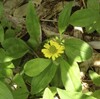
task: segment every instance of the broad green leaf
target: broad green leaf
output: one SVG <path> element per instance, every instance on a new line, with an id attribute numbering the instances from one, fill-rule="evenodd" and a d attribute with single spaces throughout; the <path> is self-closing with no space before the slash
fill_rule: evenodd
<path id="1" fill-rule="evenodd" d="M 93 92 L 92 96 L 95 97 L 97 98 L 95 99 L 99 99 L 100 97 L 100 90 L 95 90 L 97 91 Z"/>
<path id="2" fill-rule="evenodd" d="M 24 41 L 20 39 L 16 38 L 8 38 L 10 39 L 6 39 L 2 44 L 3 48 L 5 49 L 8 56 L 14 59 L 20 58 L 21 57 L 25 55 L 28 51 L 28 47 Z"/>
<path id="3" fill-rule="evenodd" d="M 28 32 L 30 36 L 31 41 L 30 39 L 31 42 L 29 43 L 32 43 L 33 47 L 39 46 L 38 45 L 41 41 L 41 30 L 39 21 L 38 17 L 36 13 L 36 11 L 34 7 L 34 6 L 31 1 L 30 1 L 28 5 L 27 13 L 26 18 L 26 25 Z"/>
<path id="4" fill-rule="evenodd" d="M 78 92 L 68 91 L 60 89 L 57 89 L 58 93 L 60 97 L 60 99 L 95 99 L 97 98 L 81 93 L 83 92 Z"/>
<path id="5" fill-rule="evenodd" d="M 95 72 L 91 71 L 89 71 L 89 74 L 94 84 L 100 86 L 100 75 Z"/>
<path id="6" fill-rule="evenodd" d="M 51 82 L 50 83 L 51 86 L 54 86 L 60 88 L 58 87 L 62 88 L 63 86 L 63 84 L 61 78 L 61 72 L 60 65 L 57 69 L 57 70 Z"/>
<path id="7" fill-rule="evenodd" d="M 7 18 L 4 16 L 2 19 L 1 21 L 0 19 L 1 23 L 2 26 L 4 27 L 2 28 L 11 27 L 11 22 L 9 22 Z"/>
<path id="8" fill-rule="evenodd" d="M 59 33 L 62 34 L 65 30 L 69 24 L 69 20 L 70 16 L 73 3 L 74 2 L 69 2 L 64 8 L 61 12 L 58 19 L 58 25 Z"/>
<path id="9" fill-rule="evenodd" d="M 91 9 L 83 9 L 79 10 L 73 13 L 70 19 L 70 24 L 74 25 L 75 26 L 79 26 L 83 27 L 88 26 L 94 23 L 95 23 L 99 16 L 99 15 L 98 11 Z"/>
<path id="10" fill-rule="evenodd" d="M 12 69 L 6 68 L 4 69 L 0 69 L 0 73 L 1 73 L 3 77 L 9 77 L 7 78 L 12 77 L 13 77 L 13 73 Z"/>
<path id="11" fill-rule="evenodd" d="M 95 31 L 94 24 L 92 24 L 90 25 L 85 27 L 87 33 L 93 33 Z"/>
<path id="12" fill-rule="evenodd" d="M 100 32 L 100 17 L 99 17 L 94 25 L 94 27 L 99 34 Z"/>
<path id="13" fill-rule="evenodd" d="M 7 55 L 4 49 L 0 48 L 0 63 L 9 62 L 13 59 Z"/>
<path id="14" fill-rule="evenodd" d="M 98 10 L 98 14 L 99 13 L 100 7 L 99 0 L 87 0 L 87 8 Z"/>
<path id="15" fill-rule="evenodd" d="M 55 87 L 49 87 L 49 88 L 51 91 L 54 97 L 56 95 L 57 91 L 57 87 L 53 86 Z"/>
<path id="16" fill-rule="evenodd" d="M 4 9 L 3 4 L 4 3 L 0 1 L 0 19 L 3 15 Z"/>
<path id="17" fill-rule="evenodd" d="M 27 40 L 28 45 L 32 47 L 32 48 L 36 50 L 37 46 L 39 45 L 36 40 L 34 40 L 31 36 L 28 41 Z"/>
<path id="18" fill-rule="evenodd" d="M 15 38 L 16 34 L 15 36 L 15 30 L 14 30 L 10 28 L 6 30 L 4 37 L 4 39 L 13 38 Z"/>
<path id="19" fill-rule="evenodd" d="M 4 30 L 1 24 L 0 27 L 0 42 L 3 42 L 4 40 Z"/>
<path id="20" fill-rule="evenodd" d="M 14 68 L 14 67 L 13 63 L 9 62 L 5 62 L 7 63 L 0 63 L 0 76 L 4 78 L 7 77 L 13 77 L 13 72 L 12 68 Z"/>
<path id="21" fill-rule="evenodd" d="M 71 39 L 66 39 L 65 42 L 65 52 L 68 58 L 78 62 L 81 62 L 86 60 L 90 58 L 91 58 L 92 54 L 92 48 L 85 42 L 79 39 L 73 38 L 69 38 Z"/>
<path id="22" fill-rule="evenodd" d="M 36 58 L 37 59 L 33 59 L 27 62 L 24 67 L 24 71 L 26 75 L 33 77 L 41 73 L 51 62 L 51 60 L 50 59 Z"/>
<path id="23" fill-rule="evenodd" d="M 81 91 L 82 90 L 81 87 L 80 73 L 79 68 L 77 64 L 78 63 L 74 63 L 70 64 L 66 61 L 65 60 L 61 60 L 60 66 L 61 68 L 61 75 L 62 81 L 64 86 L 67 91 Z"/>
<path id="24" fill-rule="evenodd" d="M 43 71 L 38 75 L 34 77 L 33 77 L 31 85 L 32 86 L 31 90 L 31 94 L 36 94 L 43 90 L 46 86 L 47 87 L 50 82 L 54 76 L 57 69 L 57 66 L 54 64 L 49 65 L 44 71 Z"/>
<path id="25" fill-rule="evenodd" d="M 27 98 L 29 94 L 29 93 L 26 86 L 24 81 L 21 75 L 18 74 L 17 73 L 13 79 L 13 83 L 14 83 L 12 92 L 14 97 L 14 99 L 27 99 Z M 14 88 L 14 86 L 15 86 L 15 87 Z M 9 97 L 9 99 L 10 99 L 10 98 Z"/>
<path id="26" fill-rule="evenodd" d="M 14 64 L 11 62 L 8 62 L 4 63 L 0 63 L 0 68 L 14 68 Z"/>
<path id="27" fill-rule="evenodd" d="M 49 88 L 46 88 L 43 95 L 43 99 L 54 99 L 54 98 L 53 94 Z"/>
<path id="28" fill-rule="evenodd" d="M 0 81 L 0 99 L 14 99 L 13 96 L 11 92 L 8 88 L 4 83 Z"/>

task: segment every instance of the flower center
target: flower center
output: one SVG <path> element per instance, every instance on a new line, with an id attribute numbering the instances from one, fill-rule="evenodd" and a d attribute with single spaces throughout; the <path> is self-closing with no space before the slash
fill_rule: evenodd
<path id="1" fill-rule="evenodd" d="M 52 53 L 53 54 L 57 52 L 57 50 L 55 46 L 53 44 L 52 47 L 51 45 L 49 49 L 50 53 Z"/>

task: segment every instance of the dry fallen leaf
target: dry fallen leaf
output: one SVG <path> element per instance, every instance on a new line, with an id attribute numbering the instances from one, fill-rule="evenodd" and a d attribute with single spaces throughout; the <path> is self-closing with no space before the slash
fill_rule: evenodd
<path id="1" fill-rule="evenodd" d="M 89 42 L 88 43 L 95 49 L 100 49 L 100 41 L 91 41 Z"/>

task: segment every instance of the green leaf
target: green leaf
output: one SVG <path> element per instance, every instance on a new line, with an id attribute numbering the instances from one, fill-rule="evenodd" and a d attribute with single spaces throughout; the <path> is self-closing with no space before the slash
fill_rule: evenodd
<path id="1" fill-rule="evenodd" d="M 83 27 L 88 26 L 94 23 L 95 23 L 99 16 L 99 15 L 98 11 L 91 9 L 83 9 L 79 10 L 73 13 L 70 19 L 70 24 L 74 25 L 75 26 L 79 26 Z"/>
<path id="2" fill-rule="evenodd" d="M 1 25 L 5 28 L 7 27 L 11 27 L 11 24 L 5 16 L 2 17 L 4 18 L 0 18 L 3 20 L 0 20 L 1 21 Z"/>
<path id="3" fill-rule="evenodd" d="M 38 45 L 39 45 L 37 42 L 37 41 L 30 37 L 28 41 L 27 40 L 28 45 L 32 47 L 32 48 L 36 50 Z"/>
<path id="4" fill-rule="evenodd" d="M 92 57 L 92 48 L 85 42 L 79 39 L 73 38 L 69 38 L 71 39 L 66 39 L 65 44 L 65 52 L 69 59 L 71 59 L 75 61 L 80 62 L 84 61 Z"/>
<path id="5" fill-rule="evenodd" d="M 87 0 L 87 8 L 98 10 L 98 14 L 99 13 L 100 7 L 99 0 Z"/>
<path id="6" fill-rule="evenodd" d="M 16 59 L 21 57 L 25 55 L 28 51 L 28 47 L 25 42 L 20 39 L 16 38 L 8 38 L 10 39 L 6 39 L 2 44 L 3 47 L 6 51 L 7 55 L 13 59 Z"/>
<path id="7" fill-rule="evenodd" d="M 65 30 L 69 24 L 69 20 L 70 16 L 73 3 L 74 2 L 71 2 L 67 3 L 67 4 L 61 12 L 58 19 L 58 25 L 59 33 L 62 34 Z"/>
<path id="8" fill-rule="evenodd" d="M 62 88 L 63 86 L 63 84 L 61 78 L 61 70 L 59 65 L 57 69 L 57 70 L 51 82 L 50 83 L 51 86 L 54 86 L 60 88 L 58 87 Z"/>
<path id="9" fill-rule="evenodd" d="M 3 15 L 4 9 L 3 4 L 4 3 L 0 1 L 0 19 Z"/>
<path id="10" fill-rule="evenodd" d="M 58 93 L 60 97 L 60 99 L 97 99 L 93 97 L 82 93 L 83 92 L 76 92 L 68 91 L 60 89 L 57 89 Z"/>
<path id="11" fill-rule="evenodd" d="M 57 69 L 57 66 L 54 64 L 49 65 L 43 72 L 42 72 L 38 75 L 34 77 L 33 77 L 31 85 L 32 86 L 31 91 L 32 94 L 36 94 L 43 90 L 46 86 L 47 87 L 50 82 L 54 76 Z"/>
<path id="12" fill-rule="evenodd" d="M 15 36 L 15 30 L 14 30 L 10 28 L 6 30 L 4 37 L 6 39 L 11 38 L 15 38 L 16 34 Z"/>
<path id="13" fill-rule="evenodd" d="M 39 46 L 38 45 L 41 41 L 41 30 L 39 20 L 35 10 L 34 6 L 31 1 L 30 1 L 28 5 L 27 13 L 26 18 L 26 26 L 31 39 L 32 40 L 30 40 L 33 45 L 33 47 Z"/>
<path id="14" fill-rule="evenodd" d="M 54 99 L 53 94 L 49 88 L 46 88 L 43 95 L 43 99 Z"/>
<path id="15" fill-rule="evenodd" d="M 92 24 L 90 25 L 85 27 L 87 33 L 93 33 L 95 31 L 94 24 Z"/>
<path id="16" fill-rule="evenodd" d="M 0 48 L 0 63 L 9 62 L 13 59 L 7 55 L 4 49 Z"/>
<path id="17" fill-rule="evenodd" d="M 94 27 L 99 34 L 100 32 L 100 17 L 99 17 L 94 25 Z"/>
<path id="18" fill-rule="evenodd" d="M 95 72 L 91 71 L 89 71 L 89 74 L 94 84 L 100 86 L 100 75 Z"/>
<path id="19" fill-rule="evenodd" d="M 21 75 L 18 74 L 17 73 L 13 79 L 13 82 L 16 87 L 17 88 L 14 88 L 12 92 L 14 97 L 14 99 L 27 99 L 27 98 L 29 94 L 29 93 L 26 86 L 24 81 Z M 13 85 L 13 87 L 14 87 L 14 86 Z M 9 97 L 9 99 L 10 99 L 10 98 Z"/>
<path id="20" fill-rule="evenodd" d="M 72 63 L 70 64 L 64 60 L 61 60 L 60 66 L 61 68 L 61 75 L 62 81 L 64 86 L 67 91 L 81 91 L 82 90 L 81 85 L 80 75 L 80 71 L 78 66 L 77 63 Z"/>
<path id="21" fill-rule="evenodd" d="M 11 62 L 8 62 L 4 63 L 0 63 L 0 68 L 14 68 L 14 64 Z"/>
<path id="22" fill-rule="evenodd" d="M 24 71 L 26 75 L 33 77 L 41 73 L 51 62 L 51 60 L 50 59 L 36 58 L 37 59 L 33 59 L 27 62 L 24 67 Z"/>
<path id="23" fill-rule="evenodd" d="M 14 67 L 13 63 L 9 62 L 5 62 L 7 63 L 0 63 L 0 71 L 1 77 L 5 77 L 3 78 L 8 77 L 13 77 L 13 73 L 12 68 L 14 68 Z"/>
<path id="24" fill-rule="evenodd" d="M 92 96 L 97 98 L 98 99 L 100 98 L 100 90 L 95 90 L 97 91 L 93 92 Z"/>
<path id="25" fill-rule="evenodd" d="M 4 30 L 1 24 L 0 27 L 0 42 L 3 42 L 4 40 Z"/>
<path id="26" fill-rule="evenodd" d="M 53 95 L 54 97 L 57 93 L 57 87 L 53 86 L 55 87 L 49 87 L 49 88 Z"/>
<path id="27" fill-rule="evenodd" d="M 4 83 L 0 81 L 0 99 L 14 99 L 12 94 L 8 88 Z"/>
<path id="28" fill-rule="evenodd" d="M 0 68 L 0 71 L 3 77 L 9 77 L 7 78 L 12 77 L 13 77 L 13 73 L 12 69 L 6 68 L 1 70 Z"/>
<path id="29" fill-rule="evenodd" d="M 15 67 L 14 66 L 12 62 L 8 62 L 4 63 L 0 63 L 0 71 L 1 77 L 5 79 L 5 77 L 13 77 L 13 70 L 11 70 Z"/>

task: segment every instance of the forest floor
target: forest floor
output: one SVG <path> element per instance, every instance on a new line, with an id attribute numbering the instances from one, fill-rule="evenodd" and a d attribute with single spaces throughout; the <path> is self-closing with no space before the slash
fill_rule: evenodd
<path id="1" fill-rule="evenodd" d="M 88 76 L 88 72 L 89 70 L 93 70 L 100 74 L 100 33 L 97 33 L 97 31 L 95 31 L 91 33 L 87 33 L 84 28 L 80 27 L 74 27 L 70 25 L 69 25 L 64 34 L 64 36 L 69 37 L 73 37 L 81 39 L 87 42 L 93 49 L 93 57 L 90 59 L 84 62 L 79 64 L 80 65 L 81 75 L 83 87 L 83 91 L 92 90 L 100 89 L 100 87 L 94 85 L 92 81 L 90 80 Z M 58 31 L 57 24 L 58 16 L 61 11 L 66 3 L 73 0 L 32 0 L 32 1 L 35 5 L 38 17 L 39 17 L 41 25 L 41 27 L 43 35 L 43 39 L 46 39 L 44 38 L 48 37 L 55 35 L 58 35 Z M 27 40 L 28 39 L 27 34 L 25 23 L 26 12 L 27 8 L 28 0 L 4 0 L 5 14 L 7 19 L 14 25 L 11 26 L 15 29 L 20 28 L 20 32 L 16 32 L 16 36 L 25 40 Z M 75 1 L 75 5 L 72 9 L 72 11 L 75 11 L 82 8 L 85 4 L 84 0 L 74 0 Z"/>

